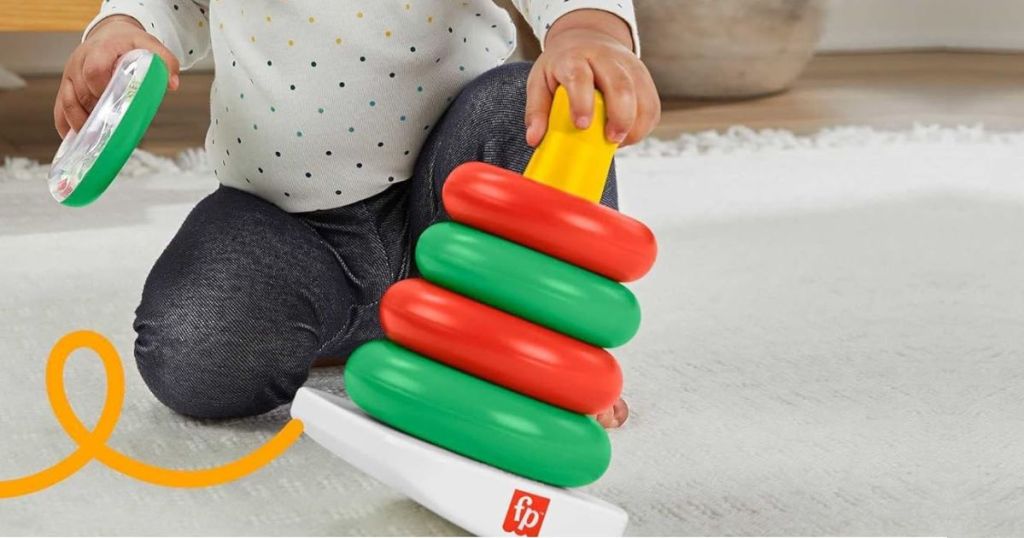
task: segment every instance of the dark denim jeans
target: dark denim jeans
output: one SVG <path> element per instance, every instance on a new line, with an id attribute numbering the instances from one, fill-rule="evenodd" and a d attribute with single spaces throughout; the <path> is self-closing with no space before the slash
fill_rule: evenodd
<path id="1" fill-rule="evenodd" d="M 410 247 L 428 225 L 447 218 L 439 194 L 449 172 L 466 161 L 482 161 L 522 172 L 533 151 L 525 143 L 525 85 L 530 66 L 522 63 L 495 68 L 466 87 L 441 119 L 420 152 L 413 177 L 369 199 L 335 209 L 292 215 L 253 195 L 223 186 L 199 203 L 157 261 L 146 282 L 134 326 L 137 333 L 135 353 L 140 374 L 156 397 L 171 409 L 194 417 L 225 418 L 261 414 L 291 400 L 318 358 L 345 358 L 356 346 L 381 335 L 377 306 L 386 287 L 414 272 Z M 616 185 L 613 170 L 601 203 L 616 206 Z"/>

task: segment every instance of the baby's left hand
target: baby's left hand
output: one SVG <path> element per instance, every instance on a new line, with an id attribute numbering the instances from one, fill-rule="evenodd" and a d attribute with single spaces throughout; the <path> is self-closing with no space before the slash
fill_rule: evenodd
<path id="1" fill-rule="evenodd" d="M 527 105 L 526 109 L 527 143 L 533 146 L 539 144 L 546 131 L 553 94 L 559 85 L 564 86 L 568 93 L 575 124 L 579 128 L 588 128 L 592 119 L 595 87 L 603 93 L 607 111 L 606 138 L 627 146 L 642 139 L 659 123 L 661 110 L 660 99 L 649 71 L 633 52 L 632 34 L 627 23 L 615 15 L 604 11 L 587 9 L 572 12 L 559 18 L 548 31 L 544 51 L 534 64 L 527 85 Z"/>

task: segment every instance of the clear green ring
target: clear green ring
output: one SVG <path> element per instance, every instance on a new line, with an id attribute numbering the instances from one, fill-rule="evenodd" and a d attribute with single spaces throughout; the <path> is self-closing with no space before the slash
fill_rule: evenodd
<path id="1" fill-rule="evenodd" d="M 63 205 L 77 207 L 88 205 L 100 197 L 114 180 L 140 142 L 162 103 L 168 85 L 169 73 L 165 63 L 158 55 L 152 54 L 151 62 L 136 92 L 119 122 L 87 171 L 72 191 L 60 201 Z"/>

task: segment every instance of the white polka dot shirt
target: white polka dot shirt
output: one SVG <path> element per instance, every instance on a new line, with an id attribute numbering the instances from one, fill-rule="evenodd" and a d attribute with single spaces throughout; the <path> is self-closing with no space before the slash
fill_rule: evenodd
<path id="1" fill-rule="evenodd" d="M 161 41 L 188 67 L 212 52 L 216 74 L 211 97 L 211 123 L 206 142 L 208 157 L 221 184 L 253 193 L 292 213 L 338 207 L 366 199 L 411 176 L 418 150 L 441 115 L 465 84 L 489 69 L 502 64 L 515 49 L 515 27 L 508 13 L 490 0 L 385 0 L 337 2 L 300 0 L 106 0 L 95 22 L 114 14 L 130 15 Z M 628 0 L 514 0 L 542 42 L 549 26 L 562 15 L 577 9 L 592 8 L 613 12 L 636 29 L 632 3 Z"/>

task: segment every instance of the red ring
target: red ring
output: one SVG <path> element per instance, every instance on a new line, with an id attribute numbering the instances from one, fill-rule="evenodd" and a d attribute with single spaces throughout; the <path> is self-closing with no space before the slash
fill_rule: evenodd
<path id="1" fill-rule="evenodd" d="M 518 174 L 485 163 L 471 162 L 459 166 L 449 175 L 442 193 L 445 208 L 453 220 L 526 246 L 620 282 L 629 282 L 639 279 L 650 269 L 656 256 L 657 248 L 653 233 L 643 224 L 614 210 L 525 178 Z"/>
<path id="2" fill-rule="evenodd" d="M 390 286 L 382 300 L 380 314 L 384 331 L 389 339 L 416 352 L 475 376 L 552 405 L 584 414 L 593 414 L 610 408 L 621 393 L 622 375 L 617 361 L 606 351 L 521 319 L 439 287 L 421 279 L 408 279 Z"/>

